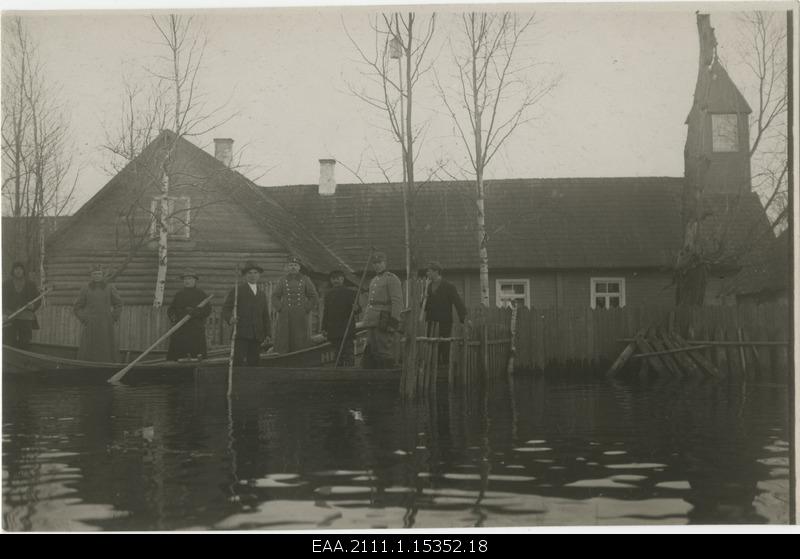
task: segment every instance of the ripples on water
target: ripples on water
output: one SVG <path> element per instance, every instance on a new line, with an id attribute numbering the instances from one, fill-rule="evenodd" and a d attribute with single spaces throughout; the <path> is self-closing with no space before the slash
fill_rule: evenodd
<path id="1" fill-rule="evenodd" d="M 789 455 L 786 386 L 684 383 L 622 385 L 590 380 L 516 377 L 512 400 L 507 386 L 494 386 L 487 397 L 448 396 L 441 388 L 438 405 L 400 403 L 393 384 L 317 382 L 279 383 L 239 377 L 228 400 L 224 381 L 209 380 L 142 386 L 73 385 L 5 380 L 3 397 L 3 525 L 6 530 L 186 530 L 426 528 L 449 527 L 719 523 L 788 523 Z"/>

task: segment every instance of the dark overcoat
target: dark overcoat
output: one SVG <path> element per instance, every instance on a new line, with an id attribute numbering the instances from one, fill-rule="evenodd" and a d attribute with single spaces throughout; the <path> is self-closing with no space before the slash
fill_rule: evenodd
<path id="1" fill-rule="evenodd" d="M 177 293 L 168 309 L 168 316 L 173 323 L 178 322 L 187 315 L 191 315 L 190 319 L 171 335 L 166 359 L 173 360 L 188 357 L 206 356 L 207 351 L 207 345 L 205 333 L 205 323 L 212 310 L 211 305 L 207 304 L 202 307 L 196 308 L 208 296 L 205 292 L 196 287 L 182 289 Z"/>
<path id="2" fill-rule="evenodd" d="M 344 337 L 346 329 L 348 332 L 348 338 L 352 337 L 355 332 L 354 323 L 359 310 L 357 307 L 354 313 L 353 308 L 356 301 L 356 290 L 343 286 L 331 288 L 325 295 L 323 314 L 321 322 L 321 329 L 326 332 L 328 339 L 340 339 Z M 352 312 L 353 319 L 347 329 L 347 326 Z"/>

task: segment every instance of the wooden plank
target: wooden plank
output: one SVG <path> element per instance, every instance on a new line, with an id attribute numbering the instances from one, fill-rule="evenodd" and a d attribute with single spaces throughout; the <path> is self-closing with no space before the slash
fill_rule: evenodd
<path id="1" fill-rule="evenodd" d="M 694 360 L 700 368 L 711 376 L 719 378 L 721 375 L 718 369 L 705 357 L 704 352 L 693 352 L 688 354 L 689 358 Z M 688 346 L 686 340 L 682 338 L 679 334 L 675 334 L 674 336 L 679 345 L 687 348 L 696 349 L 704 346 Z"/>

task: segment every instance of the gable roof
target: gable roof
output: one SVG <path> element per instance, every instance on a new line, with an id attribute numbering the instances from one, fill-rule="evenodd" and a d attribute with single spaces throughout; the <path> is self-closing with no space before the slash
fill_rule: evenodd
<path id="1" fill-rule="evenodd" d="M 486 216 L 490 268 L 494 269 L 671 268 L 682 243 L 681 197 L 684 179 L 665 177 L 514 179 L 486 181 Z M 356 270 L 364 265 L 370 246 L 387 252 L 391 269 L 402 269 L 404 260 L 404 225 L 401 184 L 339 184 L 334 195 L 320 196 L 316 185 L 269 187 L 263 190 L 310 227 L 330 248 Z M 418 264 L 434 258 L 448 269 L 475 269 L 478 265 L 474 184 L 466 181 L 447 181 L 425 184 L 416 193 L 414 209 Z M 726 247 L 742 247 L 741 239 L 764 212 L 755 194 L 741 197 L 710 196 L 707 201 L 709 208 L 708 230 L 737 241 L 727 243 Z"/>
<path id="2" fill-rule="evenodd" d="M 226 195 L 257 220 L 261 227 L 312 271 L 325 272 L 333 268 L 342 268 L 347 272 L 351 272 L 344 262 L 326 247 L 298 220 L 283 209 L 271 198 L 263 195 L 262 189 L 238 172 L 226 166 L 212 155 L 182 137 L 178 137 L 175 160 L 179 162 L 190 160 L 204 169 L 203 178 L 195 180 L 203 181 L 206 187 Z M 174 140 L 175 133 L 165 130 L 143 150 L 141 154 L 116 175 L 98 192 L 74 214 L 68 224 L 61 229 L 58 236 L 50 241 L 56 245 L 68 237 L 70 228 L 85 219 L 94 211 L 101 206 L 114 190 L 126 186 L 126 178 L 137 164 L 147 166 L 151 169 L 159 164 L 158 157 L 167 142 Z"/>

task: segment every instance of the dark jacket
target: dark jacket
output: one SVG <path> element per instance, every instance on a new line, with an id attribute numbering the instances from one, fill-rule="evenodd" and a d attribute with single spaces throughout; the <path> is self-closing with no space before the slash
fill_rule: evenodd
<path id="1" fill-rule="evenodd" d="M 40 292 L 34 283 L 26 279 L 21 291 L 17 291 L 14 286 L 13 279 L 8 279 L 3 282 L 2 291 L 2 299 L 3 315 L 9 315 L 16 311 L 32 300 L 39 296 Z M 35 321 L 35 315 L 32 313 L 37 310 L 41 305 L 41 298 L 32 305 L 33 309 L 23 311 L 15 317 L 15 320 L 22 320 Z"/>
<path id="2" fill-rule="evenodd" d="M 348 338 L 353 336 L 355 332 L 354 323 L 356 317 L 360 309 L 357 307 L 354 313 L 353 306 L 356 301 L 356 291 L 350 288 L 343 286 L 339 286 L 328 291 L 325 296 L 323 314 L 321 322 L 321 330 L 327 332 L 328 339 L 339 339 L 344 337 L 348 322 L 352 312 L 353 312 L 353 319 L 348 330 Z"/>
<path id="3" fill-rule="evenodd" d="M 197 307 L 207 296 L 205 292 L 196 287 L 184 288 L 177 292 L 168 310 L 168 316 L 174 324 L 187 315 L 192 316 L 182 327 L 171 335 L 168 348 L 168 359 L 173 360 L 188 356 L 196 356 L 205 355 L 207 351 L 207 345 L 205 335 L 205 323 L 212 310 L 211 304 L 207 304 L 202 307 Z"/>
<path id="4" fill-rule="evenodd" d="M 429 322 L 452 323 L 452 307 L 456 307 L 460 322 L 464 322 L 467 313 L 466 308 L 454 285 L 443 278 L 440 281 L 437 289 L 433 291 L 433 285 L 429 284 L 427 291 L 427 299 L 425 307 L 426 315 L 426 320 Z"/>
<path id="5" fill-rule="evenodd" d="M 244 339 L 255 340 L 259 342 L 263 341 L 266 337 L 271 335 L 271 328 L 269 316 L 269 310 L 266 291 L 262 285 L 258 286 L 257 294 L 253 294 L 247 282 L 241 282 L 238 287 L 238 295 L 237 314 L 238 318 L 237 339 Z M 227 295 L 223 308 L 223 319 L 229 322 L 232 318 L 235 293 L 233 289 Z"/>

